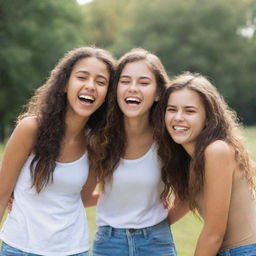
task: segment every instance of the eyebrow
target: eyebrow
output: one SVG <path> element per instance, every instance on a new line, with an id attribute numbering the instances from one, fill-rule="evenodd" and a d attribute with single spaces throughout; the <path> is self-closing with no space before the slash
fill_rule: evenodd
<path id="1" fill-rule="evenodd" d="M 145 79 L 152 80 L 150 77 L 146 76 L 140 76 L 139 79 Z M 131 76 L 127 75 L 121 75 L 120 78 L 129 78 L 130 80 Z"/>
<path id="2" fill-rule="evenodd" d="M 80 70 L 75 73 L 77 74 L 78 73 L 82 73 L 86 75 L 90 74 L 89 73 L 88 71 Z M 108 80 L 104 75 L 98 74 L 97 76 L 98 78 L 102 78 L 106 80 L 107 82 Z"/>
<path id="3" fill-rule="evenodd" d="M 79 73 L 89 74 L 89 72 L 82 70 L 80 70 L 76 72 L 76 74 Z"/>
<path id="4" fill-rule="evenodd" d="M 193 106 L 187 105 L 189 106 L 181 106 L 186 109 L 192 108 L 194 109 L 198 109 L 198 107 L 194 106 Z M 167 107 L 172 107 L 176 108 L 178 106 L 169 104 L 168 103 Z"/>

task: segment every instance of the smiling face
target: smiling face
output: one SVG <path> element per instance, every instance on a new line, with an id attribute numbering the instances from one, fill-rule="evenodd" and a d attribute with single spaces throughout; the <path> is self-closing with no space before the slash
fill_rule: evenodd
<path id="1" fill-rule="evenodd" d="M 95 112 L 103 103 L 105 99 L 107 92 L 109 84 L 109 73 L 106 64 L 100 60 L 94 57 L 88 57 L 80 60 L 75 64 L 69 78 L 66 88 L 67 98 L 68 102 L 68 106 L 67 110 L 68 112 L 84 118 L 87 118 Z"/>
<path id="2" fill-rule="evenodd" d="M 148 118 L 150 111 L 154 101 L 158 100 L 157 87 L 155 75 L 153 73 L 146 63 L 147 62 L 143 61 L 131 62 L 126 64 L 121 73 L 118 84 L 117 89 L 117 98 L 118 104 L 121 110 L 126 118 L 134 118 L 146 116 Z"/>
<path id="3" fill-rule="evenodd" d="M 205 125 L 206 119 L 206 115 L 205 108 L 198 93 L 192 90 L 188 89 L 183 89 L 174 91 L 170 94 L 167 105 L 165 115 L 165 124 L 168 132 L 172 138 L 176 143 L 181 144 L 184 148 L 190 155 L 194 153 L 195 142 L 198 136 L 201 132 Z"/>

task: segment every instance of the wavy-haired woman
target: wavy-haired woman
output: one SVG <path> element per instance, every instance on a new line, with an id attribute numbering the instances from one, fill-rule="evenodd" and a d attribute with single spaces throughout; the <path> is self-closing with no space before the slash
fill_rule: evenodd
<path id="1" fill-rule="evenodd" d="M 106 108 L 105 98 L 113 77 L 115 64 L 111 55 L 103 49 L 88 47 L 81 47 L 68 52 L 59 62 L 44 85 L 38 89 L 28 104 L 27 111 L 18 118 L 18 123 L 11 136 L 6 146 L 0 173 L 0 217 L 2 218 L 9 197 L 14 189 L 14 199 L 12 209 L 5 223 L 0 236 L 3 242 L 1 252 L 2 256 L 13 255 L 48 255 L 55 256 L 78 255 L 88 256 L 89 242 L 89 232 L 83 203 L 86 205 L 95 186 L 95 176 L 93 172 L 89 172 L 86 148 L 87 138 L 91 130 L 96 131 L 99 127 Z"/>
<path id="2" fill-rule="evenodd" d="M 227 105 L 216 89 L 206 78 L 199 74 L 185 73 L 176 77 L 166 91 L 160 106 L 159 134 L 158 138 L 159 146 L 159 154 L 163 164 L 163 171 L 167 177 L 168 183 L 166 190 L 171 189 L 177 197 L 169 216 L 171 222 L 176 221 L 186 213 L 189 209 L 200 214 L 204 221 L 203 227 L 198 239 L 194 256 L 210 256 L 221 255 L 240 256 L 244 255 L 249 256 L 256 255 L 256 202 L 254 197 L 255 187 L 254 179 L 255 168 L 244 146 L 240 135 L 235 113 L 229 109 Z"/>
<path id="3" fill-rule="evenodd" d="M 156 147 L 154 141 L 154 125 L 153 120 L 155 109 L 168 81 L 168 77 L 158 57 L 143 49 L 133 49 L 119 59 L 114 84 L 114 92 L 110 100 L 110 105 L 107 115 L 107 122 L 102 131 L 91 138 L 88 149 L 90 160 L 91 168 L 97 171 L 97 175 L 102 191 L 98 203 L 96 216 L 98 228 L 93 247 L 93 256 L 125 256 L 132 255 L 145 256 L 176 255 L 174 244 L 167 219 L 168 213 L 160 197 L 164 187 L 161 177 L 161 166 L 157 158 Z"/>

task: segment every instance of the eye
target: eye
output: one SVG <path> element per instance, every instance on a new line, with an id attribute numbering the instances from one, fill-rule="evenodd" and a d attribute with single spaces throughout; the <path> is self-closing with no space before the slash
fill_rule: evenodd
<path id="1" fill-rule="evenodd" d="M 176 112 L 176 109 L 172 107 L 167 107 L 166 112 L 168 112 L 172 113 Z"/>
<path id="2" fill-rule="evenodd" d="M 122 80 L 122 78 L 119 82 L 119 83 L 123 84 L 127 84 L 131 81 L 127 80 Z"/>
<path id="3" fill-rule="evenodd" d="M 197 111 L 190 109 L 185 111 L 187 112 L 185 113 L 195 113 Z"/>
<path id="4" fill-rule="evenodd" d="M 149 82 L 141 82 L 140 84 L 144 86 L 146 86 L 150 84 Z"/>
<path id="5" fill-rule="evenodd" d="M 104 86 L 108 84 L 106 83 L 108 82 L 99 80 L 95 82 L 97 83 L 97 84 L 101 86 Z"/>
<path id="6" fill-rule="evenodd" d="M 77 78 L 81 80 L 86 80 L 88 78 L 85 76 L 78 76 Z"/>

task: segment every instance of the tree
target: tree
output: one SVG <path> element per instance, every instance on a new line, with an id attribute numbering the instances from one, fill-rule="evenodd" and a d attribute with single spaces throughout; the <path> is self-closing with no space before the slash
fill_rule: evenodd
<path id="1" fill-rule="evenodd" d="M 82 44 L 82 42 L 75 28 L 81 25 L 82 15 L 79 7 L 75 1 L 63 0 L 57 0 L 53 1 L 49 0 L 40 1 L 28 0 L 14 0 L 10 1 L 0 1 L 0 29 L 1 33 L 0 44 L 0 85 L 1 89 L 0 98 L 0 137 L 6 129 L 14 120 L 17 113 L 21 111 L 21 107 L 32 93 L 34 88 L 40 86 L 55 64 L 58 58 L 61 56 L 69 49 Z"/>
<path id="2" fill-rule="evenodd" d="M 214 82 L 231 106 L 236 109 L 245 123 L 254 123 L 255 119 L 252 114 L 255 110 L 247 111 L 255 105 L 255 76 L 253 72 L 256 68 L 255 63 L 255 44 L 253 45 L 250 39 L 246 38 L 240 33 L 241 29 L 247 26 L 248 18 L 248 13 L 251 9 L 251 5 L 252 1 L 230 0 L 223 1 L 219 0 L 212 1 L 210 0 L 157 0 L 153 1 L 145 0 L 141 0 L 139 3 L 133 6 L 133 11 L 130 16 L 129 24 L 121 31 L 116 41 L 112 47 L 118 56 L 133 47 L 143 47 L 157 54 L 162 60 L 167 70 L 171 76 L 186 70 L 194 72 L 199 72 L 207 76 Z M 255 16 L 250 17 L 255 20 Z M 240 98 L 240 103 L 236 100 Z"/>

